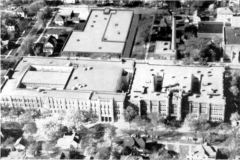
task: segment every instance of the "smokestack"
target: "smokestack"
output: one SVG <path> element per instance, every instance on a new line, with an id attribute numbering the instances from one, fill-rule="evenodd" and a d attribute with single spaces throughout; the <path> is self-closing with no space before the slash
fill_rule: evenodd
<path id="1" fill-rule="evenodd" d="M 175 15 L 173 12 L 172 17 L 172 39 L 171 46 L 171 50 L 176 50 L 176 22 Z"/>

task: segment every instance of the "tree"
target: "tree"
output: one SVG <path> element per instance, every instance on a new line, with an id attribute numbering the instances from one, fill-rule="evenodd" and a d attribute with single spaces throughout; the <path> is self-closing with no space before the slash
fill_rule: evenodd
<path id="1" fill-rule="evenodd" d="M 71 127 L 75 127 L 77 130 L 82 127 L 83 123 L 89 122 L 91 121 L 96 122 L 98 118 L 98 116 L 94 113 L 91 111 L 83 111 L 79 109 L 75 109 L 71 111 L 66 113 L 66 114 L 63 119 L 63 124 L 68 127 L 71 128 Z"/>
<path id="2" fill-rule="evenodd" d="M 121 154 L 124 155 L 130 155 L 132 153 L 132 149 L 130 147 L 126 146 L 122 149 Z"/>
<path id="3" fill-rule="evenodd" d="M 90 133 L 92 133 L 91 136 L 93 139 L 97 139 L 97 140 L 101 139 L 104 135 L 105 130 L 105 126 L 102 124 L 97 124 L 95 125 L 89 129 Z"/>
<path id="4" fill-rule="evenodd" d="M 112 145 L 113 138 L 116 136 L 116 127 L 115 127 L 111 125 L 109 126 L 106 128 L 105 127 L 105 131 L 104 138 L 105 142 L 109 142 L 110 140 L 110 143 L 109 143 L 111 147 Z"/>
<path id="5" fill-rule="evenodd" d="M 113 160 L 119 160 L 121 157 L 121 155 L 118 149 L 117 148 L 113 148 L 112 151 L 111 155 L 112 155 Z"/>
<path id="6" fill-rule="evenodd" d="M 11 115 L 9 116 L 18 116 L 18 117 L 25 112 L 23 108 L 19 107 L 13 107 L 15 108 L 11 108 L 11 110 L 9 114 Z"/>
<path id="7" fill-rule="evenodd" d="M 49 153 L 51 151 L 55 151 L 55 153 L 59 151 L 59 148 L 55 147 L 53 143 L 48 141 L 43 143 L 42 144 L 42 152 L 43 150 L 46 154 L 47 153 L 48 156 L 50 156 Z"/>
<path id="8" fill-rule="evenodd" d="M 194 25 L 187 25 L 184 29 L 184 33 L 188 40 L 189 39 L 193 37 L 197 37 L 197 27 Z"/>
<path id="9" fill-rule="evenodd" d="M 9 145 L 13 145 L 14 141 L 14 138 L 13 137 L 9 137 L 3 142 L 3 146 L 5 146 L 5 147 Z"/>
<path id="10" fill-rule="evenodd" d="M 110 147 L 102 147 L 101 149 L 100 147 L 97 155 L 97 159 L 106 160 L 104 159 L 109 159 L 111 154 L 111 152 Z"/>
<path id="11" fill-rule="evenodd" d="M 29 15 L 31 15 L 35 16 L 39 10 L 45 6 L 45 3 L 40 1 L 38 1 L 33 3 L 32 3 L 28 6 L 27 11 Z"/>
<path id="12" fill-rule="evenodd" d="M 98 152 L 97 145 L 96 143 L 91 143 L 93 144 L 89 144 L 87 148 L 85 149 L 84 154 L 86 156 L 90 156 L 94 155 Z"/>
<path id="13" fill-rule="evenodd" d="M 2 40 L 6 40 L 8 36 L 8 34 L 7 29 L 5 25 L 1 24 L 1 38 Z"/>
<path id="14" fill-rule="evenodd" d="M 16 61 L 15 59 L 1 59 L 1 70 L 8 70 L 8 69 L 13 67 L 15 65 Z"/>
<path id="15" fill-rule="evenodd" d="M 41 149 L 39 144 L 37 143 L 31 143 L 28 147 L 26 151 L 27 154 L 29 155 L 33 155 L 34 156 L 39 154 L 40 153 L 40 149 Z"/>
<path id="16" fill-rule="evenodd" d="M 4 117 L 8 116 L 11 110 L 9 106 L 4 104 L 0 104 L 1 114 L 2 117 Z"/>
<path id="17" fill-rule="evenodd" d="M 32 37 L 30 38 L 26 38 L 22 46 L 24 51 L 24 53 L 22 54 L 27 55 L 33 55 L 34 51 L 33 53 L 33 48 L 34 38 Z"/>
<path id="18" fill-rule="evenodd" d="M 52 15 L 53 10 L 49 7 L 47 6 L 43 11 L 38 13 L 38 20 L 42 22 L 44 23 L 42 24 L 46 24 L 47 19 L 49 19 Z"/>
<path id="19" fill-rule="evenodd" d="M 132 107 L 132 106 L 128 106 L 125 110 L 124 114 L 125 116 L 125 120 L 129 122 L 129 125 L 131 125 L 131 121 L 138 115 L 138 112 L 136 111 L 137 110 Z"/>
<path id="20" fill-rule="evenodd" d="M 46 141 L 54 141 L 62 137 L 63 133 L 61 129 L 62 127 L 62 123 L 61 125 L 59 121 L 56 121 L 55 117 L 47 117 L 44 119 L 40 119 L 36 120 L 37 127 L 38 129 L 36 134 L 37 136 L 38 137 L 45 140 Z"/>
<path id="21" fill-rule="evenodd" d="M 148 117 L 150 120 L 155 129 L 157 129 L 160 125 L 164 125 L 165 119 L 162 115 L 156 112 L 151 112 L 153 113 L 148 113 Z"/>
<path id="22" fill-rule="evenodd" d="M 151 123 L 150 124 L 150 120 L 145 117 L 146 118 L 139 117 L 141 116 L 137 116 L 131 121 L 133 122 L 139 127 L 144 129 L 145 132 L 148 132 L 146 131 L 153 127 Z"/>
<path id="23" fill-rule="evenodd" d="M 193 129 L 195 133 L 195 137 L 197 138 L 197 132 L 201 132 L 200 133 L 202 137 L 202 141 L 204 142 L 208 133 L 209 130 L 211 126 L 210 123 L 209 124 L 205 115 L 200 115 L 199 118 L 195 118 L 190 120 L 189 122 L 190 128 L 192 128 Z"/>
<path id="24" fill-rule="evenodd" d="M 35 134 L 37 131 L 37 127 L 35 122 L 31 122 L 26 124 L 25 125 L 23 128 L 24 132 L 26 133 Z"/>
<path id="25" fill-rule="evenodd" d="M 17 24 L 17 26 L 20 32 L 22 32 L 28 28 L 29 22 L 27 21 L 23 21 L 19 20 Z"/>
<path id="26" fill-rule="evenodd" d="M 19 116 L 19 122 L 23 125 L 27 124 L 28 123 L 33 121 L 32 115 L 28 112 L 26 112 L 22 114 Z"/>
<path id="27" fill-rule="evenodd" d="M 236 122 L 240 120 L 240 116 L 238 112 L 234 112 L 236 113 L 232 113 L 230 119 L 231 123 L 234 124 L 232 123 Z"/>

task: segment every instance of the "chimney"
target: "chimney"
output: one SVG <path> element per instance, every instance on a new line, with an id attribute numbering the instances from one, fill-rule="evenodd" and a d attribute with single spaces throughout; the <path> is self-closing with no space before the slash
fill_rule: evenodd
<path id="1" fill-rule="evenodd" d="M 173 13 L 172 16 L 172 39 L 171 46 L 171 50 L 176 50 L 176 24 L 175 13 Z"/>

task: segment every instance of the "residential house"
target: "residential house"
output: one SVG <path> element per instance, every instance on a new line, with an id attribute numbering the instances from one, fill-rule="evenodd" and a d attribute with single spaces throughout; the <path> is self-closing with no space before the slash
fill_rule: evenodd
<path id="1" fill-rule="evenodd" d="M 9 40 L 3 40 L 5 41 L 1 40 L 0 41 L 0 48 L 2 49 L 6 48 L 7 50 L 9 47 Z"/>
<path id="2" fill-rule="evenodd" d="M 213 147 L 206 143 L 204 143 L 204 144 L 197 147 L 196 148 L 193 152 L 191 152 L 187 155 L 187 159 L 190 160 L 203 160 L 201 159 L 210 160 L 216 160 L 216 156 L 217 152 L 216 151 Z"/>
<path id="3" fill-rule="evenodd" d="M 57 142 L 57 145 L 55 146 L 60 147 L 63 149 L 77 149 L 79 147 L 79 143 L 80 141 L 79 137 L 75 135 L 75 133 L 71 135 L 64 135 L 62 139 L 61 137 Z"/>
<path id="4" fill-rule="evenodd" d="M 12 19 L 8 19 L 7 21 L 6 19 L 5 25 L 8 31 L 13 31 L 17 30 L 17 28 L 16 21 Z"/>
<path id="5" fill-rule="evenodd" d="M 22 137 L 21 137 L 15 142 L 14 147 L 17 149 L 15 150 L 22 151 L 26 149 L 26 140 Z"/>
<path id="6" fill-rule="evenodd" d="M 47 29 L 45 33 L 46 38 L 49 38 L 51 36 L 55 37 L 57 40 L 59 37 L 59 35 L 64 31 L 61 29 Z"/>
<path id="7" fill-rule="evenodd" d="M 54 50 L 57 44 L 57 41 L 55 37 L 51 36 L 49 37 L 48 38 L 45 43 L 43 48 L 43 52 L 47 53 L 48 55 L 52 55 L 54 52 Z"/>
<path id="8" fill-rule="evenodd" d="M 58 14 L 57 14 L 54 19 L 55 24 L 60 25 L 58 26 L 63 26 L 65 22 L 65 18 Z"/>
<path id="9" fill-rule="evenodd" d="M 15 10 L 15 13 L 19 16 L 23 18 L 26 17 L 26 10 L 21 6 L 19 7 Z"/>
<path id="10" fill-rule="evenodd" d="M 231 22 L 231 20 L 233 16 L 233 12 L 227 7 L 220 7 L 222 8 L 217 8 L 217 17 L 216 21 L 221 22 Z"/>

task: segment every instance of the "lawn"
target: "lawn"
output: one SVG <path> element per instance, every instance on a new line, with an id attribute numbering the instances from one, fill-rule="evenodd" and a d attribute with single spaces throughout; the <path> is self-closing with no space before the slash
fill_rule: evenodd
<path id="1" fill-rule="evenodd" d="M 145 57 L 146 51 L 145 47 L 145 43 L 147 42 L 148 37 L 150 33 L 151 28 L 153 21 L 153 15 L 142 15 L 139 21 L 138 25 L 138 29 L 135 40 L 132 53 L 132 58 L 140 59 L 144 59 Z"/>

